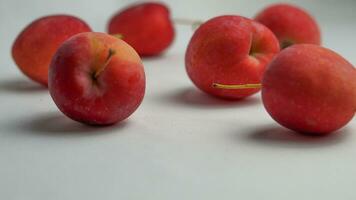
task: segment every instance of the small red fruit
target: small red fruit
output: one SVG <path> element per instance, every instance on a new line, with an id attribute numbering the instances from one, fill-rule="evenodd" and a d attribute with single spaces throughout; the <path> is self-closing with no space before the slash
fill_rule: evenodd
<path id="1" fill-rule="evenodd" d="M 259 13 L 255 18 L 255 20 L 263 24 L 269 28 L 276 36 L 280 42 L 280 45 L 282 49 L 289 46 L 293 44 L 298 44 L 303 43 L 320 45 L 321 41 L 321 36 L 319 28 L 316 22 L 311 15 L 302 9 L 292 5 L 284 4 L 276 4 L 266 8 Z"/>
<path id="2" fill-rule="evenodd" d="M 262 96 L 265 108 L 274 119 L 282 125 L 290 129 L 302 132 L 322 134 L 335 131 L 346 125 L 354 116 L 356 109 L 356 70 L 352 65 L 342 57 L 330 50 L 314 45 L 295 45 L 278 54 L 269 66 L 262 81 L 263 87 L 262 92 Z"/>
<path id="3" fill-rule="evenodd" d="M 356 70 L 351 64 L 338 54 L 328 49 L 316 45 L 304 44 L 294 45 L 282 51 L 271 61 L 265 73 L 262 83 L 262 97 L 264 105 L 268 113 L 280 124 L 290 129 L 300 132 L 314 134 L 326 134 L 338 130 L 347 124 L 354 116 L 356 109 Z M 227 86 L 216 84 L 215 87 L 224 88 L 238 88 L 242 86 Z"/>
<path id="4" fill-rule="evenodd" d="M 109 35 L 102 33 L 81 33 L 71 38 L 62 44 L 53 58 L 49 74 L 49 91 L 54 101 L 60 110 L 66 115 L 74 120 L 84 123 L 98 125 L 109 125 L 125 119 L 133 113 L 139 106 L 144 96 L 145 88 L 145 75 L 142 63 L 140 58 L 133 48 L 121 40 Z"/>
<path id="5" fill-rule="evenodd" d="M 166 5 L 156 2 L 150 2 L 146 3 L 142 3 L 131 6 L 120 11 L 111 18 L 108 25 L 108 32 L 111 34 L 118 34 L 122 35 L 124 41 L 131 45 L 141 56 L 153 56 L 162 53 L 173 42 L 174 36 L 174 28 L 170 16 L 170 11 Z"/>
<path id="6" fill-rule="evenodd" d="M 27 76 L 33 80 L 47 86 L 48 78 L 48 69 L 52 57 L 62 42 L 63 42 L 70 37 L 78 33 L 91 31 L 90 27 L 82 20 L 73 16 L 65 15 L 54 15 L 48 16 L 36 20 L 27 26 L 17 37 L 12 48 L 12 55 L 14 60 L 21 71 Z"/>
<path id="7" fill-rule="evenodd" d="M 259 89 L 233 90 L 226 90 L 211 87 L 213 83 L 235 84 L 260 83 L 265 69 L 266 65 L 279 50 L 278 41 L 270 30 L 264 26 L 256 22 L 246 18 L 238 16 L 221 16 L 212 19 L 201 25 L 194 34 L 187 49 L 185 58 L 186 68 L 188 75 L 192 81 L 198 88 L 207 93 L 215 96 L 230 99 L 238 99 L 246 97 L 259 91 Z"/>

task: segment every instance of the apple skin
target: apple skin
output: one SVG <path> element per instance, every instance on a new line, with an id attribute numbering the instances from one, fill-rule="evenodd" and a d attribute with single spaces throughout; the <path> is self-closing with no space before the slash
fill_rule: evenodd
<path id="1" fill-rule="evenodd" d="M 252 20 L 238 16 L 227 15 L 213 18 L 201 25 L 196 31 L 191 39 L 186 52 L 185 59 L 186 70 L 188 75 L 192 81 L 198 88 L 207 93 L 214 96 L 227 99 L 240 99 L 252 95 L 261 89 L 228 90 L 215 88 L 212 87 L 213 83 L 227 84 L 228 85 L 254 83 L 260 83 L 267 63 L 271 60 L 274 55 L 279 52 L 279 46 L 278 41 L 272 32 L 264 26 Z"/>
<path id="2" fill-rule="evenodd" d="M 95 125 L 109 125 L 123 120 L 130 116 L 138 107 L 143 99 L 145 91 L 145 75 L 142 63 L 140 58 L 133 48 L 123 41 L 115 37 L 102 33 L 82 33 L 74 36 L 63 43 L 54 56 L 51 65 L 49 73 L 49 91 L 57 107 L 66 115 L 72 119 L 83 123 Z M 109 50 L 115 52 L 108 61 Z M 101 72 L 95 79 L 95 74 Z"/>
<path id="3" fill-rule="evenodd" d="M 269 114 L 279 123 L 288 128 L 299 132 L 313 134 L 326 134 L 338 130 L 347 124 L 354 116 L 356 109 L 356 70 L 351 64 L 338 54 L 328 49 L 316 45 L 306 44 L 294 45 L 280 52 L 269 65 L 265 73 L 262 83 L 262 96 L 264 105 Z"/>
<path id="4" fill-rule="evenodd" d="M 118 34 L 122 35 L 122 39 L 132 46 L 141 56 L 154 56 L 160 54 L 170 46 L 174 39 L 175 32 L 170 16 L 170 11 L 166 5 L 156 2 L 148 2 L 144 3 L 136 4 L 118 12 L 109 20 L 108 29 L 109 34 Z"/>
<path id="5" fill-rule="evenodd" d="M 314 19 L 309 13 L 298 7 L 293 5 L 285 4 L 274 4 L 262 10 L 255 18 L 255 20 L 263 24 L 269 28 L 276 36 L 280 42 L 280 45 L 282 49 L 289 46 L 293 44 L 298 44 L 303 43 L 321 45 L 321 35 L 320 30 L 317 23 Z"/>
<path id="6" fill-rule="evenodd" d="M 85 32 L 90 32 L 91 28 L 83 21 L 77 17 L 66 15 L 52 15 L 37 19 L 28 25 L 17 37 L 12 48 L 12 56 L 19 69 L 27 76 L 33 80 L 47 87 L 48 79 L 48 70 L 52 57 L 62 42 L 63 42 L 70 37 L 78 33 Z"/>

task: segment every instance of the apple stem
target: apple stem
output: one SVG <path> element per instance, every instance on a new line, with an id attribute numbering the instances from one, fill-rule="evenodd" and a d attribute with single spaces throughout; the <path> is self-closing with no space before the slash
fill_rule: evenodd
<path id="1" fill-rule="evenodd" d="M 114 54 L 116 53 L 115 50 L 114 50 L 110 48 L 108 54 L 108 55 L 104 64 L 101 68 L 99 68 L 94 75 L 95 80 L 97 77 L 98 79 L 98 77 L 105 69 L 110 62 Z"/>
<path id="2" fill-rule="evenodd" d="M 124 38 L 122 34 L 118 33 L 119 34 L 113 34 L 111 35 L 119 39 L 123 39 Z"/>
<path id="3" fill-rule="evenodd" d="M 293 45 L 295 43 L 293 41 L 289 40 L 282 40 L 280 43 L 280 48 L 283 49 L 287 48 L 288 47 Z"/>
<path id="4" fill-rule="evenodd" d="M 263 86 L 262 85 L 261 83 L 253 84 L 246 84 L 234 85 L 230 85 L 215 83 L 213 83 L 212 86 L 213 88 L 222 89 L 233 89 L 231 90 L 238 89 L 259 89 Z"/>
<path id="5" fill-rule="evenodd" d="M 191 26 L 193 30 L 197 29 L 200 25 L 204 23 L 202 20 L 196 20 L 181 18 L 176 18 L 173 20 L 176 24 L 181 25 L 187 25 Z"/>

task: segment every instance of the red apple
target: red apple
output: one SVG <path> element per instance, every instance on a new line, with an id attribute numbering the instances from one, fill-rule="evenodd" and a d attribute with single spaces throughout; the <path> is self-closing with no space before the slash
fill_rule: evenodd
<path id="1" fill-rule="evenodd" d="M 145 75 L 142 63 L 140 58 L 133 48 L 123 41 L 112 36 L 102 33 L 81 33 L 64 42 L 53 57 L 49 73 L 49 91 L 54 101 L 60 110 L 66 115 L 74 120 L 84 123 L 98 125 L 109 125 L 125 119 L 133 113 L 139 106 L 144 96 L 145 88 Z"/>
<path id="2" fill-rule="evenodd" d="M 249 88 L 258 88 L 262 87 L 262 96 L 264 105 L 269 114 L 280 124 L 290 129 L 300 132 L 319 135 L 330 133 L 339 129 L 346 125 L 354 116 L 356 109 L 356 70 L 351 64 L 338 54 L 328 49 L 316 45 L 306 44 L 299 44 L 287 48 L 278 54 L 271 62 L 268 66 L 261 84 L 230 85 L 218 84 L 212 85 L 216 88 L 231 90 Z"/>
<path id="3" fill-rule="evenodd" d="M 286 127 L 300 132 L 322 134 L 332 132 L 339 129 L 348 123 L 354 116 L 356 109 L 356 70 L 351 64 L 338 54 L 328 49 L 319 46 L 306 44 L 304 45 L 294 45 L 284 50 L 275 57 L 266 70 L 262 83 L 262 96 L 264 105 L 269 114 L 278 122 L 282 125 Z"/>
<path id="4" fill-rule="evenodd" d="M 276 36 L 280 42 L 281 49 L 294 44 L 304 43 L 320 45 L 321 41 L 321 36 L 319 28 L 316 22 L 312 16 L 302 9 L 297 7 L 293 5 L 283 4 L 276 4 L 266 8 L 259 13 L 255 18 L 255 20 L 263 24 L 269 28 Z"/>
<path id="5" fill-rule="evenodd" d="M 141 56 L 153 56 L 162 53 L 173 42 L 174 36 L 174 30 L 170 16 L 170 11 L 166 5 L 156 2 L 145 2 L 147 3 L 142 3 L 131 6 L 120 11 L 111 18 L 108 25 L 108 32 L 111 34 L 118 34 L 122 35 L 124 41 L 131 45 Z"/>
<path id="6" fill-rule="evenodd" d="M 48 69 L 52 57 L 62 42 L 63 42 L 70 37 L 78 33 L 91 31 L 90 27 L 83 21 L 77 17 L 66 15 L 54 15 L 48 16 L 36 20 L 27 26 L 17 37 L 12 48 L 12 55 L 14 60 L 21 71 L 27 76 L 33 80 L 47 86 L 48 78 Z"/>
<path id="7" fill-rule="evenodd" d="M 212 87 L 213 83 L 233 84 L 260 83 L 263 74 L 265 70 L 266 65 L 279 50 L 279 46 L 278 41 L 270 30 L 264 26 L 256 22 L 246 18 L 238 16 L 220 16 L 207 21 L 198 28 L 191 39 L 187 49 L 185 58 L 186 68 L 188 75 L 192 81 L 198 88 L 207 93 L 215 96 L 230 99 L 239 99 L 253 94 L 259 91 L 259 89 L 231 90 L 218 89 Z"/>

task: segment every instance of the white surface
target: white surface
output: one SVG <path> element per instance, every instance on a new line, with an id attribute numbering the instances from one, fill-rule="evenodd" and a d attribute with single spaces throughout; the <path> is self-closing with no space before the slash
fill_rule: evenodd
<path id="1" fill-rule="evenodd" d="M 39 1 L 0 0 L 0 56 L 0 112 L 0 199 L 5 200 L 82 200 L 119 200 L 143 199 L 150 200 L 168 199 L 172 200 L 262 199 L 285 200 L 317 199 L 328 200 L 356 200 L 355 186 L 356 182 L 356 118 L 338 134 L 323 138 L 311 138 L 300 136 L 278 126 L 264 110 L 258 95 L 240 103 L 227 102 L 208 97 L 195 89 L 186 76 L 183 59 L 186 45 L 192 33 L 189 27 L 178 27 L 176 42 L 164 56 L 144 60 L 147 78 L 147 93 L 142 105 L 129 120 L 111 127 L 101 128 L 86 127 L 68 119 L 58 111 L 47 92 L 25 78 L 15 66 L 9 54 L 11 45 L 18 32 L 28 23 L 39 16 L 54 13 L 68 13 L 77 15 L 85 20 L 97 31 L 104 31 L 105 23 L 114 11 L 130 2 L 86 0 Z M 334 49 L 355 64 L 356 1 L 313 1 L 306 0 L 295 2 L 311 11 L 321 24 L 325 46 Z M 230 13 L 252 16 L 271 1 L 248 1 L 194 0 L 175 1 L 168 1 L 175 17 L 206 19 L 219 14 Z"/>

